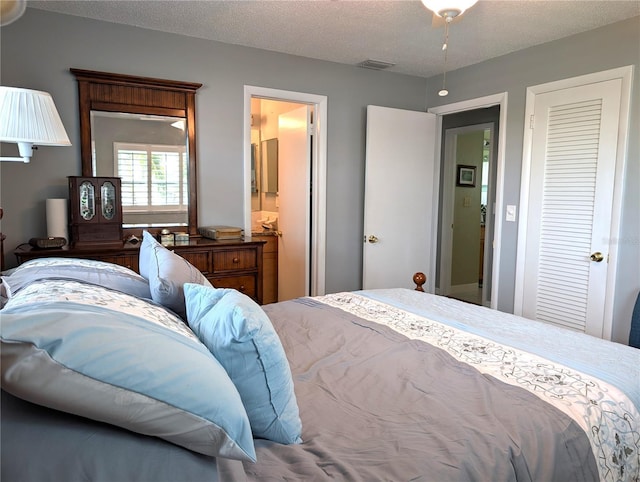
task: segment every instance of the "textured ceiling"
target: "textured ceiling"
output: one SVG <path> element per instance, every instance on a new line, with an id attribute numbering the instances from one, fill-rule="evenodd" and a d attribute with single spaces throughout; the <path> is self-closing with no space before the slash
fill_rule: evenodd
<path id="1" fill-rule="evenodd" d="M 86 0 L 82 1 L 30 0 L 27 7 L 46 10 L 196 37 L 353 65 L 371 59 L 397 64 L 386 70 L 428 77 L 442 72 L 444 27 L 432 25 L 432 14 L 417 0 L 356 1 L 346 0 L 252 0 L 201 1 L 181 0 L 164 1 L 152 0 Z M 447 70 L 451 70 L 515 51 L 640 15 L 640 0 L 547 0 L 481 0 L 451 25 Z"/>

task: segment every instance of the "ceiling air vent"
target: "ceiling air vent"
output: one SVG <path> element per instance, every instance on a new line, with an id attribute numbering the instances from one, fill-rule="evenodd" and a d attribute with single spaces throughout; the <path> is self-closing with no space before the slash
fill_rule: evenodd
<path id="1" fill-rule="evenodd" d="M 376 60 L 369 59 L 364 61 L 357 64 L 360 67 L 375 70 L 383 70 L 396 65 L 395 63 L 392 63 Z"/>

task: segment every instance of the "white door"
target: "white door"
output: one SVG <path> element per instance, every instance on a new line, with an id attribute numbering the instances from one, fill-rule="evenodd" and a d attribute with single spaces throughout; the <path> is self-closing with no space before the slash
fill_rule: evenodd
<path id="1" fill-rule="evenodd" d="M 288 300 L 309 294 L 310 204 L 310 163 L 311 145 L 308 130 L 310 123 L 310 106 L 302 106 L 279 116 L 278 147 L 278 207 L 279 211 L 278 228 L 281 233 L 278 250 L 278 301 Z"/>
<path id="2" fill-rule="evenodd" d="M 399 287 L 415 288 L 412 280 L 414 273 L 420 271 L 428 275 L 431 271 L 432 237 L 437 224 L 433 214 L 434 192 L 439 182 L 435 177 L 435 146 L 436 116 L 428 113 L 373 106 L 368 106 L 367 111 L 365 185 L 363 271 L 363 289 Z M 433 291 L 433 280 L 428 277 L 424 290 Z"/>
<path id="3" fill-rule="evenodd" d="M 516 291 L 516 313 L 520 302 L 521 315 L 602 337 L 606 317 L 605 310 L 609 270 L 615 269 L 615 259 L 609 259 L 614 220 L 620 215 L 614 209 L 616 162 L 618 156 L 622 79 L 615 79 L 542 93 L 535 96 L 534 109 L 535 114 L 531 120 L 531 150 L 528 186 L 523 176 L 523 192 L 528 192 L 527 208 L 523 215 L 526 220 L 519 233 L 519 255 L 523 256 Z"/>

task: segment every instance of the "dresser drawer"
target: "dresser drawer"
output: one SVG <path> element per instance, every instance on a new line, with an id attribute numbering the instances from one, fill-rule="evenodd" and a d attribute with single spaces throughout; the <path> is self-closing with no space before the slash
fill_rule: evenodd
<path id="1" fill-rule="evenodd" d="M 182 250 L 177 253 L 195 267 L 206 276 L 211 272 L 211 251 L 198 251 L 196 252 L 192 251 Z"/>
<path id="2" fill-rule="evenodd" d="M 123 266 L 132 270 L 139 273 L 139 256 L 123 255 L 118 256 L 100 256 L 99 260 L 112 263 Z"/>
<path id="3" fill-rule="evenodd" d="M 255 299 L 256 297 L 256 275 L 248 275 L 246 276 L 220 277 L 213 277 L 208 279 L 215 288 L 232 288 L 237 290 L 242 293 Z"/>
<path id="4" fill-rule="evenodd" d="M 228 271 L 232 271 L 250 269 L 256 269 L 258 265 L 257 252 L 255 249 L 239 249 L 237 250 L 231 250 L 215 252 L 213 254 L 213 273 L 220 273 Z"/>

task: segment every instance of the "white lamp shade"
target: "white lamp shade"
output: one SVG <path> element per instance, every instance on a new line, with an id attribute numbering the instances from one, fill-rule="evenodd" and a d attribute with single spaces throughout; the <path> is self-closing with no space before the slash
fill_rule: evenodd
<path id="1" fill-rule="evenodd" d="M 21 88 L 0 86 L 0 142 L 28 143 L 39 145 L 60 146 L 71 145 L 51 95 L 45 92 Z"/>
<path id="2" fill-rule="evenodd" d="M 443 12 L 457 12 L 457 16 L 463 13 L 469 8 L 475 4 L 479 0 L 422 0 L 422 3 L 430 10 L 439 16 L 443 16 Z"/>

